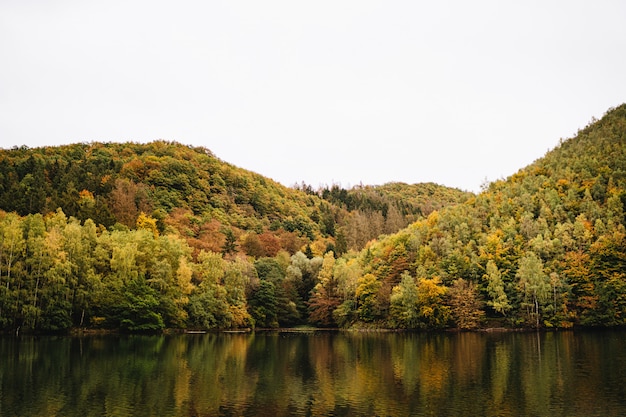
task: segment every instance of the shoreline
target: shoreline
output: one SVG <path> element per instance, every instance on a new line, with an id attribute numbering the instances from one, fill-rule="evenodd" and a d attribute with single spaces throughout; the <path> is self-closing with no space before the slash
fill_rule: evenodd
<path id="1" fill-rule="evenodd" d="M 131 335 L 174 335 L 178 334 L 191 335 L 220 334 L 235 334 L 264 333 L 303 333 L 326 332 L 365 333 L 421 333 L 425 334 L 448 333 L 518 333 L 536 332 L 541 333 L 584 330 L 598 331 L 625 328 L 620 326 L 592 327 L 575 326 L 566 328 L 523 328 L 503 327 L 499 326 L 469 329 L 452 328 L 431 330 L 417 329 L 369 328 L 331 328 L 303 326 L 304 327 L 253 328 L 231 329 L 185 329 L 171 328 L 150 332 L 125 332 L 118 329 L 74 328 L 58 332 L 32 332 L 28 331 L 10 332 L 0 332 L 0 337 L 5 336 L 17 337 L 22 336 L 72 336 L 77 337 L 86 336 Z"/>

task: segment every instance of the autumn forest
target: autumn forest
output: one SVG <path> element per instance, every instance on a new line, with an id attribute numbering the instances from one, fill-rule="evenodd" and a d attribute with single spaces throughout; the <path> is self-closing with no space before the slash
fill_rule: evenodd
<path id="1" fill-rule="evenodd" d="M 148 143 L 82 143 L 56 147 L 0 149 L 0 332 L 66 332 L 72 329 L 96 329 L 141 332 L 169 329 L 206 330 L 311 326 L 359 329 L 431 329 L 612 327 L 626 325 L 626 104 L 611 110 L 531 164 L 508 178 L 486 184 L 478 195 L 431 183 L 414 184 L 392 183 L 379 186 L 360 185 L 346 189 L 337 184 L 316 188 L 303 183 L 285 187 L 270 179 L 220 160 L 210 150 L 164 141 Z"/>

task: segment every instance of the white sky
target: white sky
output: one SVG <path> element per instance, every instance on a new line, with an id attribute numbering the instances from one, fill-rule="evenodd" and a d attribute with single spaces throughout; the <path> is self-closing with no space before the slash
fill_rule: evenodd
<path id="1" fill-rule="evenodd" d="M 626 101 L 626 1 L 340 1 L 148 1 L 0 0 L 0 147 L 57 145 L 77 142 L 170 140 L 210 148 L 220 159 L 271 178 L 289 186 L 302 181 L 314 186 L 337 183 L 345 187 L 360 184 L 433 182 L 477 192 L 484 181 L 506 177 L 540 157 L 609 109 Z"/>

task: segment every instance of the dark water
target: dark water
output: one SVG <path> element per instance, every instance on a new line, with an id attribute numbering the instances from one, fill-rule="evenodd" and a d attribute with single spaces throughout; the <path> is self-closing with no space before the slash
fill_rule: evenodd
<path id="1" fill-rule="evenodd" d="M 335 333 L 331 332 L 224 334 L 149 336 L 36 337 L 0 338 L 0 416 L 343 416 L 626 416 L 626 331 L 598 332 L 417 334 L 389 333 Z"/>

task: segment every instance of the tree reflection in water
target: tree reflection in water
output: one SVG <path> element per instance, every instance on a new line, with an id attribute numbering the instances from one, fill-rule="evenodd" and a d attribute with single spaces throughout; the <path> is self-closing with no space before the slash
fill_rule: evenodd
<path id="1" fill-rule="evenodd" d="M 623 382 L 626 371 L 626 354 L 621 347 L 625 333 L 620 331 L 539 333 L 373 333 L 313 331 L 309 332 L 264 332 L 244 334 L 208 334 L 153 336 L 30 337 L 0 339 L 0 414 L 26 416 L 125 416 L 257 416 L 326 415 L 341 416 L 466 415 L 501 416 L 534 415 L 559 416 L 622 415 L 626 413 L 626 394 Z"/>

